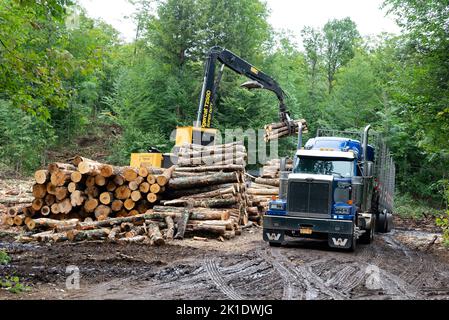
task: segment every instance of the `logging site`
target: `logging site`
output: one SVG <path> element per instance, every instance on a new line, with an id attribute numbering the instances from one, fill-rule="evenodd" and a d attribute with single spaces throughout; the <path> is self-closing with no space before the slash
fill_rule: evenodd
<path id="1" fill-rule="evenodd" d="M 366 35 L 363 16 L 348 13 L 346 18 L 325 19 L 321 27 L 304 24 L 296 31 L 282 32 L 270 22 L 279 9 L 273 0 L 202 0 L 130 1 L 76 0 L 28 1 L 2 0 L 0 8 L 0 300 L 330 300 L 449 300 L 449 133 L 448 46 L 445 14 L 449 6 L 441 1 L 373 0 L 370 5 L 380 19 L 372 31 L 376 38 Z M 134 29 L 126 39 L 123 25 L 108 21 L 114 7 Z M 387 17 L 397 32 L 385 33 L 379 28 Z M 338 4 L 348 10 L 344 2 L 324 0 L 328 9 Z M 367 10 L 358 3 L 353 6 L 360 15 Z M 292 7 L 308 1 L 290 1 Z M 427 18 L 420 21 L 412 11 Z M 187 308 L 176 314 L 190 314 Z"/>

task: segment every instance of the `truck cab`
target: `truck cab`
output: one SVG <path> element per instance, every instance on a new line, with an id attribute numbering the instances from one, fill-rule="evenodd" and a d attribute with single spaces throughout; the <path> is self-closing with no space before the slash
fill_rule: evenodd
<path id="1" fill-rule="evenodd" d="M 318 137 L 309 139 L 303 148 L 298 149 L 294 155 L 293 168 L 292 172 L 286 172 L 281 169 L 280 189 L 279 198 L 270 202 L 269 208 L 263 218 L 264 240 L 273 245 L 280 245 L 289 237 L 299 237 L 327 239 L 330 247 L 354 250 L 358 239 L 366 243 L 372 242 L 379 212 L 375 199 L 377 198 L 376 183 L 374 175 L 375 151 L 374 147 L 368 144 L 368 128 L 365 133 L 367 138 L 363 141 L 342 137 Z M 389 218 L 381 216 L 382 221 Z M 389 213 L 384 211 L 385 216 Z"/>

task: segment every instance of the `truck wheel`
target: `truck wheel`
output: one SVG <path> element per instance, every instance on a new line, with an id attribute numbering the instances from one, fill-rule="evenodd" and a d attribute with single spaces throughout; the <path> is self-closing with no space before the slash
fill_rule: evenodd
<path id="1" fill-rule="evenodd" d="M 367 230 L 366 231 L 366 232 L 361 235 L 359 239 L 360 243 L 365 244 L 369 244 L 373 241 L 374 237 L 374 228 L 372 227 L 371 229 Z"/>
<path id="2" fill-rule="evenodd" d="M 381 212 L 379 212 L 379 213 L 376 220 L 376 231 L 383 233 L 387 232 L 387 222 L 388 224 L 387 217 L 387 212 L 385 211 Z"/>
<path id="3" fill-rule="evenodd" d="M 356 250 L 357 244 L 357 239 L 355 231 L 353 234 L 351 245 L 348 250 L 348 251 L 353 252 Z"/>
<path id="4" fill-rule="evenodd" d="M 280 247 L 281 245 L 281 243 L 277 242 L 269 242 L 269 245 L 272 247 Z"/>

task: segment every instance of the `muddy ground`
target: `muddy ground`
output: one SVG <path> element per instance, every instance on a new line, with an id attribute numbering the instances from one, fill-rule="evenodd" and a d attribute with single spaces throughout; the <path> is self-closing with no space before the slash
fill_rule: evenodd
<path id="1" fill-rule="evenodd" d="M 5 249 L 13 259 L 9 265 L 0 267 L 0 277 L 16 275 L 31 288 L 29 292 L 14 294 L 0 289 L 0 300 L 5 299 L 449 299 L 449 257 L 446 251 L 432 241 L 437 234 L 426 231 L 410 231 L 401 226 L 389 234 L 379 234 L 372 245 L 359 245 L 355 253 L 328 249 L 326 242 L 307 240 L 295 240 L 280 248 L 269 247 L 262 239 L 261 229 L 254 227 L 243 232 L 242 236 L 223 243 L 216 240 L 205 242 L 192 240 L 176 241 L 161 247 L 155 247 L 139 244 L 121 245 L 97 242 L 45 244 L 19 244 L 6 237 L 0 239 L 0 249 Z M 71 265 L 78 266 L 80 273 L 80 290 L 70 290 L 66 289 L 66 268 Z"/>

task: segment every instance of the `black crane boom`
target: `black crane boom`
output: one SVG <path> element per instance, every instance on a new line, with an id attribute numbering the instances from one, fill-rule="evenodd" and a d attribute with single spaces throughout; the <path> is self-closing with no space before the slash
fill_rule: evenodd
<path id="1" fill-rule="evenodd" d="M 214 112 L 216 91 L 220 81 L 224 66 L 226 66 L 235 72 L 243 75 L 252 80 L 245 83 L 241 86 L 251 89 L 265 89 L 275 93 L 279 101 L 279 117 L 282 122 L 290 122 L 290 118 L 284 102 L 285 94 L 276 81 L 266 74 L 259 70 L 249 63 L 228 50 L 216 46 L 210 49 L 206 62 L 204 77 L 197 117 L 197 127 L 210 128 Z M 215 71 L 217 61 L 223 63 L 216 80 L 215 78 Z"/>

